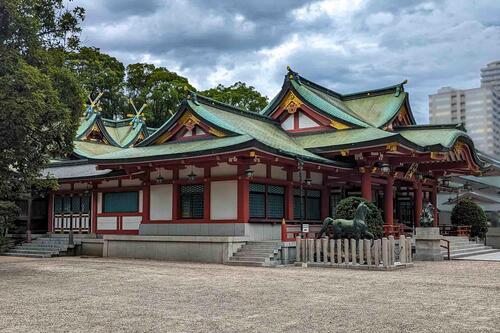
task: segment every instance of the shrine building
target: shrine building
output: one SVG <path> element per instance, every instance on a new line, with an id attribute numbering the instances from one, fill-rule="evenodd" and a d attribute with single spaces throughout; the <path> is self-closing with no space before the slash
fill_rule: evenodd
<path id="1" fill-rule="evenodd" d="M 74 232 L 102 235 L 243 237 L 248 240 L 281 239 L 281 219 L 289 223 L 306 222 L 312 224 L 319 223 L 328 216 L 334 216 L 336 206 L 341 199 L 351 196 L 359 196 L 373 202 L 383 213 L 385 235 L 393 234 L 419 225 L 419 215 L 425 202 L 430 202 L 435 206 L 440 177 L 451 175 L 480 175 L 486 165 L 477 155 L 472 141 L 460 125 L 416 125 L 404 82 L 388 87 L 355 93 L 341 94 L 310 81 L 290 69 L 285 77 L 281 90 L 261 112 L 253 113 L 192 93 L 181 103 L 175 114 L 158 129 L 148 129 L 139 113 L 131 119 L 117 120 L 104 119 L 95 108 L 90 108 L 79 126 L 71 159 L 51 163 L 46 172 L 59 180 L 60 189 L 49 194 L 48 229 L 50 233 L 68 232 L 71 220 Z M 304 200 L 299 199 L 302 184 Z"/>

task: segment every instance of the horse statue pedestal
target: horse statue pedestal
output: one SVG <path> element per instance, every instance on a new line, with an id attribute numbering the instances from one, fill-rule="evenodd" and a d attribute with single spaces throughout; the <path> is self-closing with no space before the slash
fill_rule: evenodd
<path id="1" fill-rule="evenodd" d="M 435 227 L 416 227 L 415 244 L 415 260 L 424 261 L 443 261 L 443 256 L 440 245 L 441 236 L 439 232 L 439 228 Z"/>

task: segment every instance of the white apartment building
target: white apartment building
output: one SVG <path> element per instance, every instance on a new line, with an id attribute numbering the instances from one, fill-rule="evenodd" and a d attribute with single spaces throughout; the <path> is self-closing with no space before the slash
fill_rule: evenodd
<path id="1" fill-rule="evenodd" d="M 429 96 L 429 123 L 434 124 L 459 123 L 464 124 L 468 134 L 471 136 L 477 149 L 496 158 L 500 158 L 500 61 L 489 64 L 481 70 L 481 79 L 482 85 L 480 88 L 466 89 L 456 89 L 449 87 L 440 88 L 437 93 Z"/>

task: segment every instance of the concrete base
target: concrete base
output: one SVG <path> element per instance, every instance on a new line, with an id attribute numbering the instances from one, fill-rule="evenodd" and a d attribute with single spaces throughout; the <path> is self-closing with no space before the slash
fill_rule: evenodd
<path id="1" fill-rule="evenodd" d="M 443 256 L 441 250 L 440 244 L 441 236 L 439 233 L 439 228 L 432 227 L 430 228 L 416 227 L 415 244 L 415 253 L 414 260 L 425 261 L 443 261 Z"/>
<path id="2" fill-rule="evenodd" d="M 414 263 L 405 263 L 403 264 L 397 263 L 393 266 L 383 266 L 381 265 L 377 266 L 373 265 L 345 264 L 343 263 L 339 264 L 325 263 L 321 262 L 317 263 L 313 262 L 309 262 L 304 266 L 304 263 L 296 262 L 295 266 L 307 267 L 313 267 L 334 268 L 349 269 L 366 270 L 389 271 L 396 270 L 413 267 Z"/>
<path id="3" fill-rule="evenodd" d="M 144 259 L 154 259 L 175 261 L 203 262 L 208 263 L 224 263 L 249 239 L 245 237 L 228 237 L 206 236 L 138 236 L 116 235 L 105 235 L 103 239 L 103 257 L 139 258 Z"/>
<path id="4" fill-rule="evenodd" d="M 103 255 L 103 246 L 104 242 L 103 239 L 82 239 L 78 251 L 78 255 L 87 256 L 91 256 L 102 257 Z"/>
<path id="5" fill-rule="evenodd" d="M 178 223 L 149 223 L 147 224 L 141 224 L 139 228 L 139 235 L 144 236 L 216 236 L 247 237 L 250 241 L 272 240 L 281 240 L 281 224 L 261 223 L 192 223 L 188 224 Z"/>
<path id="6" fill-rule="evenodd" d="M 500 249 L 500 227 L 490 227 L 486 235 L 486 245 L 492 247 L 496 249 Z"/>
<path id="7" fill-rule="evenodd" d="M 281 245 L 281 264 L 285 265 L 292 264 L 296 262 L 296 242 L 282 242 Z"/>

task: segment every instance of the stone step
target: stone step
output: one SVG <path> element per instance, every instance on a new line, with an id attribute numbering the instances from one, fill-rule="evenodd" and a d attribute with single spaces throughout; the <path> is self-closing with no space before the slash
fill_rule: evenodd
<path id="1" fill-rule="evenodd" d="M 482 247 L 485 245 L 483 244 L 467 244 L 469 245 L 455 246 L 450 246 L 451 250 L 457 250 L 468 249 L 472 249 Z"/>
<path id="2" fill-rule="evenodd" d="M 488 246 L 487 246 L 483 246 L 481 247 L 466 249 L 455 250 L 453 249 L 450 251 L 452 256 L 453 255 L 467 253 L 468 253 L 485 250 L 490 250 L 493 248 Z M 443 251 L 441 252 L 445 253 L 448 251 Z"/>
<path id="3" fill-rule="evenodd" d="M 267 257 L 236 257 L 234 256 L 230 258 L 230 261 L 247 262 L 262 262 L 269 261 L 269 258 Z"/>
<path id="4" fill-rule="evenodd" d="M 476 251 L 465 253 L 458 254 L 454 254 L 450 255 L 451 260 L 452 259 L 465 258 L 478 255 L 491 253 L 498 252 L 498 251 L 499 250 L 490 248 L 491 249 L 487 249 Z"/>
<path id="5" fill-rule="evenodd" d="M 234 256 L 258 256 L 273 257 L 278 253 L 276 252 L 265 252 L 243 251 L 234 253 Z"/>
<path id="6" fill-rule="evenodd" d="M 33 250 L 29 249 L 29 250 L 15 248 L 8 251 L 10 253 L 30 254 L 41 254 L 54 255 L 58 255 L 59 251 L 55 251 L 39 250 Z"/>
<path id="7" fill-rule="evenodd" d="M 67 248 L 53 247 L 34 246 L 33 245 L 29 246 L 23 246 L 25 245 L 17 247 L 14 249 L 25 250 L 29 250 L 48 251 L 56 251 L 58 252 L 63 251 L 67 251 Z"/>
<path id="8" fill-rule="evenodd" d="M 22 253 L 17 253 L 7 252 L 2 254 L 2 255 L 7 256 L 26 257 L 39 258 L 50 258 L 51 256 L 52 255 L 34 254 Z"/>
<path id="9" fill-rule="evenodd" d="M 237 266 L 246 266 L 259 267 L 263 267 L 265 266 L 263 262 L 249 262 L 251 261 L 246 262 L 230 261 L 229 261 L 225 263 L 226 265 Z"/>

